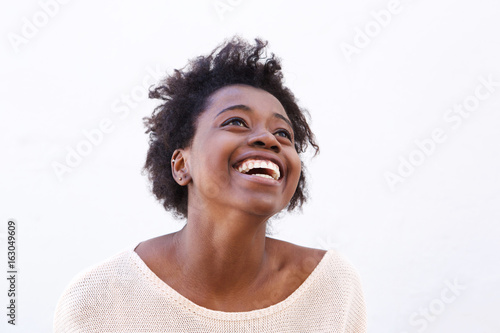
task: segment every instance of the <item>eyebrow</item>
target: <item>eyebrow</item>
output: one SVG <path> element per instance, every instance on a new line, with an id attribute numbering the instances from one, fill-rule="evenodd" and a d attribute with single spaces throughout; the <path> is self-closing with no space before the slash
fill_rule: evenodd
<path id="1" fill-rule="evenodd" d="M 227 107 L 217 113 L 217 114 L 214 118 L 214 119 L 224 112 L 237 109 L 239 110 L 251 112 L 254 110 L 245 105 L 241 104 L 238 105 L 235 105 Z M 284 121 L 293 129 L 292 123 L 284 116 L 278 113 L 274 113 L 273 116 L 277 118 L 281 119 Z"/>

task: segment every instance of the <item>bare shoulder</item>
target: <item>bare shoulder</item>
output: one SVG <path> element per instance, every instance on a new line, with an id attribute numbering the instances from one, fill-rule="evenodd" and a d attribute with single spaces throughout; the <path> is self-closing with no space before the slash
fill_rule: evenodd
<path id="1" fill-rule="evenodd" d="M 323 258 L 327 251 L 321 249 L 306 247 L 280 240 L 268 237 L 266 241 L 269 245 L 269 249 L 276 259 L 282 263 L 281 265 L 290 267 L 292 269 L 301 271 L 307 276 L 310 274 Z"/>
<path id="2" fill-rule="evenodd" d="M 266 242 L 270 245 L 270 249 L 286 256 L 287 253 L 290 256 L 297 257 L 301 257 L 305 256 L 308 257 L 312 257 L 321 260 L 326 252 L 326 250 L 308 247 L 302 246 L 285 241 L 273 238 L 267 237 Z"/>
<path id="3" fill-rule="evenodd" d="M 170 268 L 166 267 L 171 261 L 172 245 L 173 247 L 172 237 L 174 233 L 170 233 L 172 234 L 167 234 L 157 237 L 146 240 L 140 243 L 134 250 L 146 265 L 154 272 L 159 276 L 164 275 L 164 272 L 170 271 Z"/>

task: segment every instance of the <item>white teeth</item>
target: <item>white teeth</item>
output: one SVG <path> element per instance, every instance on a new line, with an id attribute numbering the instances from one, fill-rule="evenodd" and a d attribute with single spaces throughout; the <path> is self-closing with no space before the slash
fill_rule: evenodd
<path id="1" fill-rule="evenodd" d="M 263 174 L 255 174 L 258 176 L 278 180 L 280 177 L 280 171 L 278 165 L 270 161 L 259 160 L 249 159 L 242 163 L 236 170 L 242 173 L 248 173 L 249 170 L 255 168 L 263 168 L 268 169 L 272 171 L 272 177 L 271 175 Z"/>
<path id="2" fill-rule="evenodd" d="M 256 174 L 253 176 L 257 176 L 265 178 L 274 179 L 274 178 L 266 174 Z"/>

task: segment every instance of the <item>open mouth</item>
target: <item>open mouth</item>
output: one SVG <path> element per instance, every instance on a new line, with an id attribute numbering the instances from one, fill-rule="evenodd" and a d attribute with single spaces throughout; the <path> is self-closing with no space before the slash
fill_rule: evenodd
<path id="1" fill-rule="evenodd" d="M 239 172 L 245 174 L 276 180 L 276 181 L 280 179 L 281 175 L 279 166 L 273 162 L 269 160 L 257 159 L 247 159 L 235 166 L 235 169 Z"/>

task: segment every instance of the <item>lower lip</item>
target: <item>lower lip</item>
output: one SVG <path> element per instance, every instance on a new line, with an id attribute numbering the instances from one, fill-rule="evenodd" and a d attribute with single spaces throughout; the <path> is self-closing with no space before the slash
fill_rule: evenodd
<path id="1" fill-rule="evenodd" d="M 242 173 L 235 170 L 235 172 L 243 177 L 248 180 L 258 183 L 268 185 L 273 185 L 275 186 L 280 184 L 282 180 L 282 178 L 278 179 L 280 180 L 271 179 L 253 175 L 245 174 Z"/>

